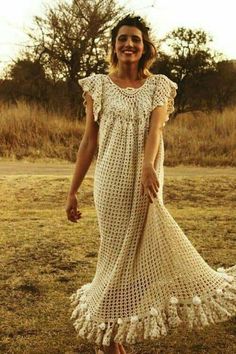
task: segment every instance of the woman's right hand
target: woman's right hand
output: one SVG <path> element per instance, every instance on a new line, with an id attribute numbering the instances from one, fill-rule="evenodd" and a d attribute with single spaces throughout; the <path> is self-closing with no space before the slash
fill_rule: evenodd
<path id="1" fill-rule="evenodd" d="M 68 194 L 67 201 L 66 200 L 66 205 L 65 209 L 67 214 L 67 219 L 72 222 L 77 222 L 77 220 L 81 218 L 81 213 L 78 209 L 77 211 L 77 206 L 78 204 L 76 194 Z"/>

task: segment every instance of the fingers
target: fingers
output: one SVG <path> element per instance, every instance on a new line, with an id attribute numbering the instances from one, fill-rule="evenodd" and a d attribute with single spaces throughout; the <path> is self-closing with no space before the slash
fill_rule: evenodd
<path id="1" fill-rule="evenodd" d="M 158 197 L 157 196 L 157 194 L 155 191 L 154 193 L 149 189 L 147 187 L 146 193 L 148 197 L 150 203 L 153 203 L 154 198 Z"/>
<path id="2" fill-rule="evenodd" d="M 159 182 L 157 183 L 150 186 L 150 187 L 153 192 L 154 193 L 158 193 L 159 187 Z"/>
<path id="3" fill-rule="evenodd" d="M 158 197 L 157 196 L 157 195 L 159 188 L 159 181 L 157 186 L 157 184 L 154 184 L 149 186 L 145 186 L 141 185 L 141 195 L 145 194 L 144 193 L 148 196 L 149 202 L 153 203 L 154 198 Z"/>
<path id="4" fill-rule="evenodd" d="M 67 219 L 72 222 L 77 222 L 81 217 L 81 213 L 78 209 L 77 211 L 77 204 L 78 206 L 76 195 L 69 194 L 67 198 L 66 207 L 65 205 L 65 210 L 67 215 Z"/>
<path id="5" fill-rule="evenodd" d="M 72 222 L 77 222 L 77 219 L 78 221 L 81 217 L 81 213 L 78 209 L 78 211 L 74 209 L 71 209 L 67 211 L 67 219 Z"/>
<path id="6" fill-rule="evenodd" d="M 141 195 L 144 195 L 144 193 L 147 195 L 150 202 L 153 203 L 153 198 L 156 198 L 157 196 L 160 185 L 156 172 L 153 168 L 149 170 L 142 174 Z"/>

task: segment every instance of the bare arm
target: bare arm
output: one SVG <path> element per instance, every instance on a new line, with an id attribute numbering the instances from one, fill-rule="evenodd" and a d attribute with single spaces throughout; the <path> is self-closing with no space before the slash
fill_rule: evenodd
<path id="1" fill-rule="evenodd" d="M 67 198 L 66 205 L 65 209 L 67 214 L 67 219 L 72 222 L 77 222 L 77 220 L 81 218 L 81 212 L 77 208 L 78 203 L 77 200 L 76 193 L 82 182 L 84 178 L 93 159 L 94 154 L 96 150 L 98 142 L 98 134 L 99 128 L 98 124 L 94 121 L 93 110 L 93 101 L 91 95 L 87 93 L 85 94 L 86 100 L 86 121 L 85 132 L 81 141 L 77 155 L 77 158 L 74 172 L 69 192 Z"/>
<path id="2" fill-rule="evenodd" d="M 143 167 L 149 166 L 153 166 L 154 168 L 154 163 L 158 153 L 160 142 L 161 135 L 163 131 L 163 124 L 165 121 L 167 113 L 167 108 L 165 104 L 164 106 L 156 107 L 153 111 L 150 120 L 150 127 L 148 135 L 145 144 L 145 150 L 144 154 Z"/>
<path id="3" fill-rule="evenodd" d="M 92 98 L 87 92 L 85 95 L 87 104 L 86 111 L 86 121 L 85 132 L 81 141 L 77 155 L 77 159 L 76 161 L 74 173 L 69 192 L 70 196 L 71 195 L 75 194 L 80 186 L 86 174 L 93 159 L 94 154 L 96 150 L 98 141 L 98 132 L 99 128 L 98 124 L 94 121 L 93 112 L 93 103 Z"/>
<path id="4" fill-rule="evenodd" d="M 167 105 L 165 104 L 164 106 L 156 107 L 153 111 L 150 120 L 150 127 L 148 135 L 145 143 L 143 164 L 142 171 L 142 176 L 141 183 L 142 181 L 141 190 L 141 194 L 145 193 L 149 198 L 149 200 L 152 204 L 152 195 L 156 198 L 159 186 L 159 182 L 156 175 L 155 168 L 155 162 L 158 154 L 161 136 L 163 129 L 163 124 L 165 121 L 167 113 Z"/>

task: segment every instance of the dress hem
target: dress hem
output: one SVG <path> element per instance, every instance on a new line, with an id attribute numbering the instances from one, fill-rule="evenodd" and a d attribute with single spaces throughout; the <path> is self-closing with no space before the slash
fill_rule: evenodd
<path id="1" fill-rule="evenodd" d="M 227 269 L 219 268 L 217 270 L 225 280 L 222 287 L 216 289 L 215 294 L 206 296 L 201 298 L 198 296 L 194 296 L 189 303 L 185 303 L 175 297 L 170 297 L 169 302 L 162 307 L 151 307 L 149 312 L 143 316 L 132 316 L 126 319 L 122 318 L 105 321 L 92 318 L 86 302 L 87 293 L 92 283 L 85 284 L 69 297 L 71 304 L 74 308 L 70 318 L 72 321 L 78 336 L 99 347 L 110 345 L 112 340 L 117 343 L 130 345 L 158 340 L 161 336 L 165 336 L 170 333 L 181 328 L 192 330 L 197 329 L 228 320 L 236 315 L 236 265 Z"/>

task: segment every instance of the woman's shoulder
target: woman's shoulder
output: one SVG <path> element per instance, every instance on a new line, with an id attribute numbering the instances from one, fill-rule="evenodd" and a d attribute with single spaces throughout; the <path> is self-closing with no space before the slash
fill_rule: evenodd
<path id="1" fill-rule="evenodd" d="M 158 74 L 154 74 L 151 76 L 155 77 L 156 80 L 163 81 L 163 80 L 166 81 L 170 80 L 169 77 L 164 74 L 156 73 Z"/>
<path id="2" fill-rule="evenodd" d="M 99 80 L 105 76 L 104 74 L 98 73 L 90 73 L 90 74 L 86 76 L 79 79 L 80 80 Z"/>
<path id="3" fill-rule="evenodd" d="M 153 75 L 155 78 L 156 83 L 160 84 L 161 85 L 168 85 L 173 87 L 177 89 L 178 87 L 177 83 L 171 79 L 166 75 L 165 74 L 161 74 L 157 73 L 159 74 L 153 74 Z"/>
<path id="4" fill-rule="evenodd" d="M 156 85 L 169 83 L 169 79 L 166 75 L 162 74 L 161 74 L 157 73 L 159 74 L 154 74 L 148 75 L 146 79 L 150 82 L 156 86 Z"/>
<path id="5" fill-rule="evenodd" d="M 92 73 L 82 78 L 78 79 L 78 83 L 82 86 L 87 85 L 92 86 L 90 87 L 100 86 L 101 82 L 101 81 L 103 78 L 103 74 L 96 73 Z"/>
<path id="6" fill-rule="evenodd" d="M 98 78 L 102 77 L 106 74 L 98 73 L 94 73 L 94 72 L 90 74 L 86 77 Z"/>

